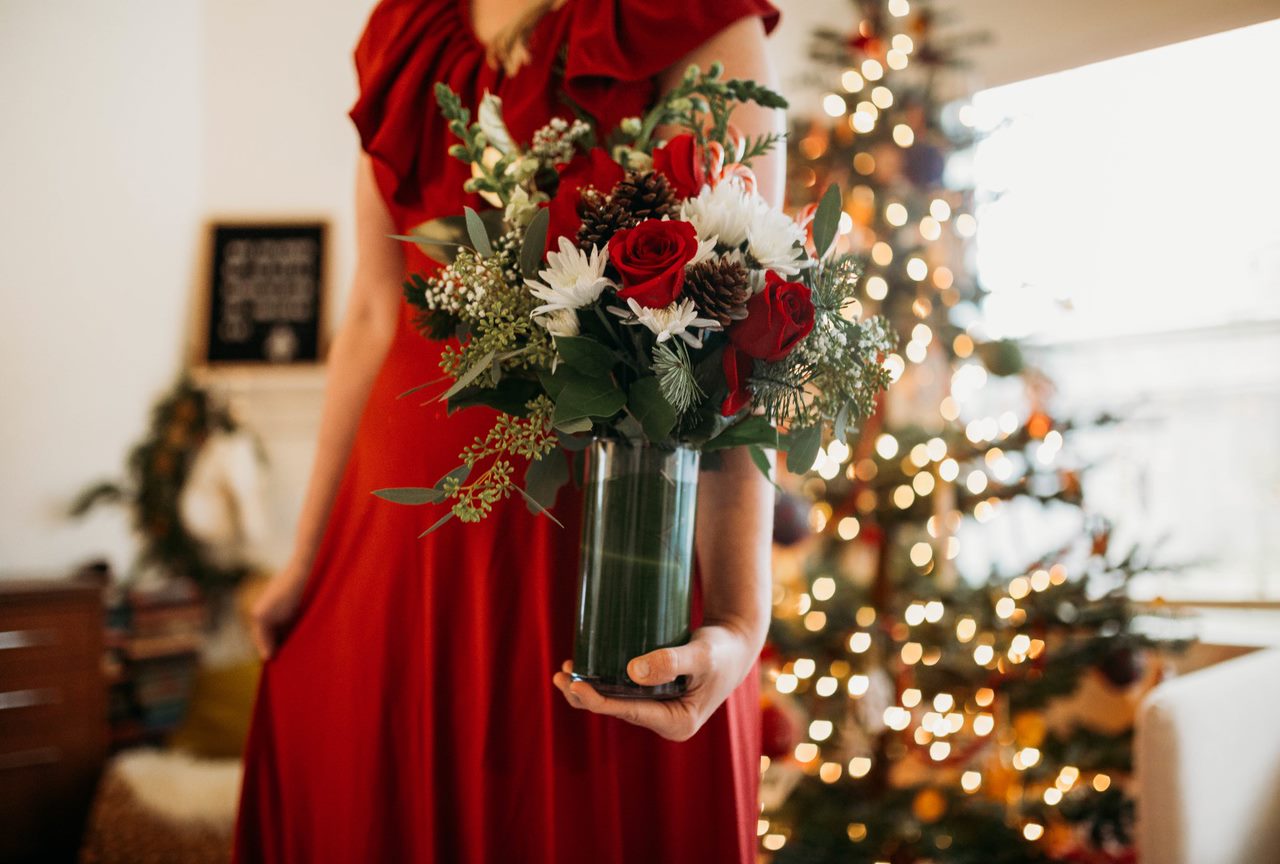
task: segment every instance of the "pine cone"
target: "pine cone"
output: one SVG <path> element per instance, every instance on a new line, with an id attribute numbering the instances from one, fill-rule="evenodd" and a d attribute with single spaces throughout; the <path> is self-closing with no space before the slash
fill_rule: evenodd
<path id="1" fill-rule="evenodd" d="M 725 258 L 713 258 L 690 267 L 686 273 L 682 296 L 693 299 L 702 316 L 716 320 L 723 326 L 728 326 L 730 322 L 745 317 L 745 304 L 751 294 L 747 270 L 739 261 Z"/>
<path id="2" fill-rule="evenodd" d="M 654 171 L 640 172 L 629 172 L 615 187 L 610 200 L 616 205 L 625 209 L 635 224 L 648 219 L 677 218 L 680 212 L 679 203 L 666 177 Z"/>
<path id="3" fill-rule="evenodd" d="M 587 248 L 593 245 L 600 248 L 606 247 L 611 237 L 621 229 L 632 227 L 636 224 L 625 207 L 613 201 L 611 197 L 603 194 L 594 189 L 589 189 L 584 192 L 579 209 L 581 224 L 577 236 L 577 242 L 580 247 Z"/>

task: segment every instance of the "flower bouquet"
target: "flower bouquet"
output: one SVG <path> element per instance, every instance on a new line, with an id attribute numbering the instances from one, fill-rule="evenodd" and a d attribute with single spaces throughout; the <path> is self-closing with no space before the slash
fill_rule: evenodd
<path id="1" fill-rule="evenodd" d="M 768 448 L 784 449 L 793 472 L 811 467 L 827 428 L 840 440 L 870 410 L 889 377 L 881 362 L 893 341 L 883 319 L 859 320 L 857 261 L 834 250 L 842 203 L 835 187 L 799 222 L 757 195 L 751 161 L 779 143 L 779 136 L 743 137 L 728 120 L 742 101 L 783 109 L 783 97 L 751 81 L 725 79 L 715 64 L 705 72 L 695 67 L 643 117 L 625 119 L 606 142 L 587 121 L 554 119 L 521 147 L 504 126 L 500 99 L 486 94 L 474 120 L 452 90 L 437 84 L 436 99 L 458 141 L 449 152 L 472 167 L 465 191 L 478 194 L 495 208 L 429 223 L 395 239 L 416 243 L 445 266 L 434 273 L 412 275 L 404 286 L 426 336 L 449 341 L 441 354 L 449 410 L 484 404 L 500 412 L 491 430 L 460 453 L 460 465 L 429 488 L 382 489 L 374 494 L 398 503 L 448 505 L 429 533 L 451 518 L 474 522 L 515 492 L 536 512 L 545 514 L 575 469 L 584 492 L 574 674 L 610 695 L 660 697 L 681 693 L 683 682 L 643 689 L 625 675 L 631 657 L 688 640 L 694 510 L 701 455 L 742 446 L 769 477 Z M 659 142 L 658 129 L 677 133 Z"/>

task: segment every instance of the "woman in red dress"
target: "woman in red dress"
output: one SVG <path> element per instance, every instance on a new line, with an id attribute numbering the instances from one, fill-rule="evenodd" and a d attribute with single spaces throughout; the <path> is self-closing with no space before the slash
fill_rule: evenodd
<path id="1" fill-rule="evenodd" d="M 333 346 L 315 464 L 291 561 L 269 585 L 255 610 L 255 636 L 266 660 L 248 743 L 234 854 L 240 863 L 487 862 L 546 864 L 747 864 L 755 859 L 760 712 L 755 667 L 769 615 L 768 551 L 772 493 L 744 453 L 730 453 L 722 469 L 702 475 L 697 527 L 700 585 L 695 588 L 695 628 L 690 644 L 634 659 L 628 672 L 643 684 L 691 675 L 688 694 L 670 702 L 610 700 L 565 675 L 572 646 L 579 499 L 565 489 L 557 509 L 563 530 L 511 498 L 479 525 L 454 522 L 419 540 L 430 514 L 380 501 L 370 491 L 387 486 L 429 485 L 454 465 L 460 449 L 491 426 L 492 412 L 476 407 L 447 418 L 440 404 L 397 395 L 438 375 L 439 347 L 417 333 L 400 287 L 405 274 L 432 266 L 414 247 L 387 238 L 427 220 L 481 204 L 462 193 L 467 167 L 447 156 L 450 137 L 433 101 L 432 84 L 444 80 L 473 107 L 486 90 L 502 96 L 508 126 L 524 142 L 552 116 L 570 116 L 563 93 L 608 127 L 642 110 L 690 64 L 723 60 L 729 75 L 772 83 L 762 41 L 778 16 L 765 0 L 381 0 L 354 51 L 361 95 L 350 113 L 363 145 L 357 185 L 357 265 L 350 307 Z M 744 105 L 734 121 L 751 134 L 779 128 L 779 114 Z M 757 161 L 761 193 L 776 200 L 781 191 L 781 156 Z"/>

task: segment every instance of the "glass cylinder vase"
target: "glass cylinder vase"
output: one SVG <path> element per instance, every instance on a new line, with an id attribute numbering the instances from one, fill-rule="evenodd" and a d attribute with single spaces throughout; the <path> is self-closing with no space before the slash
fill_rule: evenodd
<path id="1" fill-rule="evenodd" d="M 685 692 L 685 676 L 666 684 L 645 687 L 632 681 L 625 670 L 630 659 L 660 648 L 685 644 L 689 638 L 694 521 L 700 453 L 687 448 L 665 449 L 597 438 L 587 450 L 583 502 L 579 581 L 572 677 L 588 682 L 604 695 L 627 698 L 670 698 Z"/>

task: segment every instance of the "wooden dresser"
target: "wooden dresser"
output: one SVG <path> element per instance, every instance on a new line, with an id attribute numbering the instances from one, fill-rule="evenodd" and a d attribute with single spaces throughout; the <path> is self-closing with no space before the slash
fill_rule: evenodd
<path id="1" fill-rule="evenodd" d="M 92 582 L 68 579 L 32 580 L 0 580 L 0 862 L 74 862 L 86 815 L 105 757 L 107 737 L 106 689 L 103 678 L 103 610 L 101 585 Z"/>

